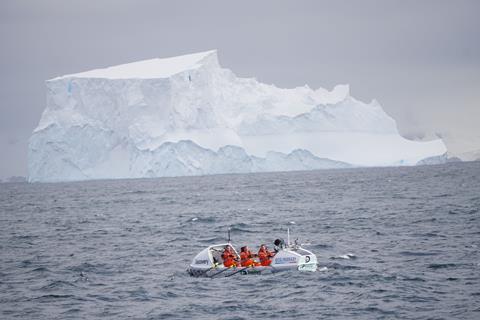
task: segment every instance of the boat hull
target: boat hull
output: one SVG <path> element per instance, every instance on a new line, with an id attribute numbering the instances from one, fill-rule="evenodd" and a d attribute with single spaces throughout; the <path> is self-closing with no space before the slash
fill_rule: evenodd
<path id="1" fill-rule="evenodd" d="M 292 271 L 311 272 L 316 271 L 317 267 L 317 263 L 313 264 L 303 264 L 299 265 L 279 266 L 275 267 L 271 266 L 240 267 L 234 267 L 228 268 L 221 266 L 210 268 L 200 268 L 190 267 L 187 271 L 191 276 L 196 277 L 206 277 L 210 278 L 223 277 L 228 277 L 236 275 L 259 274 L 268 274 L 280 272 L 285 271 Z"/>

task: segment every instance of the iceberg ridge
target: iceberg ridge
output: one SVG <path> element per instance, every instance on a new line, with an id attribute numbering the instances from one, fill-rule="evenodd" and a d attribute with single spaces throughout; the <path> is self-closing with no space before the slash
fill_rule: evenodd
<path id="1" fill-rule="evenodd" d="M 303 170 L 335 167 L 338 163 L 357 166 L 412 165 L 425 158 L 444 154 L 446 149 L 442 141 L 418 142 L 407 140 L 399 135 L 395 122 L 375 100 L 367 104 L 350 97 L 349 85 L 338 85 L 331 91 L 321 88 L 313 90 L 307 86 L 285 89 L 261 83 L 254 79 L 236 77 L 233 72 L 220 66 L 216 50 L 164 59 L 154 59 L 58 77 L 47 81 L 47 106 L 30 139 L 29 148 L 29 181 L 63 181 L 110 178 L 133 178 L 216 173 Z"/>

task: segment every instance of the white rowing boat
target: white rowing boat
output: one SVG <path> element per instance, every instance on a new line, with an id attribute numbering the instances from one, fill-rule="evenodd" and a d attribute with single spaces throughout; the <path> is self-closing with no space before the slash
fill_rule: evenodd
<path id="1" fill-rule="evenodd" d="M 191 276 L 200 277 L 228 277 L 236 274 L 271 273 L 289 270 L 308 271 L 313 272 L 317 270 L 317 256 L 310 251 L 303 248 L 298 243 L 290 244 L 289 239 L 286 245 L 282 241 L 280 246 L 276 250 L 275 255 L 271 258 L 272 262 L 269 266 L 233 267 L 228 268 L 223 265 L 222 253 L 227 246 L 231 246 L 236 256 L 240 257 L 234 246 L 230 242 L 212 245 L 204 249 L 194 257 L 187 271 Z"/>

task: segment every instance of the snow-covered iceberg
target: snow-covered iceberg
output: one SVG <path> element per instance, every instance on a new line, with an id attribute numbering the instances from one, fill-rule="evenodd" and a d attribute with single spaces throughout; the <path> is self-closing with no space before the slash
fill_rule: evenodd
<path id="1" fill-rule="evenodd" d="M 54 78 L 47 81 L 47 106 L 30 139 L 29 148 L 29 181 L 65 181 L 95 179 L 152 177 L 242 172 L 279 171 L 334 168 L 358 166 L 414 165 L 421 159 L 444 154 L 446 149 L 442 141 L 418 142 L 408 140 L 399 135 L 395 121 L 387 115 L 376 101 L 366 104 L 350 96 L 348 85 L 338 85 L 331 91 L 323 89 L 312 90 L 308 86 L 286 89 L 260 83 L 254 79 L 236 77 L 231 70 L 220 67 L 216 50 L 164 59 L 153 59 Z"/>

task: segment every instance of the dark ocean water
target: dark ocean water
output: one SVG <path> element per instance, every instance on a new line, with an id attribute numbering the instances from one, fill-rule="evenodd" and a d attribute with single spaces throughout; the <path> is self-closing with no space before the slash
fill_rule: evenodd
<path id="1" fill-rule="evenodd" d="M 0 319 L 49 319 L 253 319 L 480 319 L 480 162 L 418 167 L 358 169 L 303 172 L 255 174 L 48 184 L 0 184 Z M 262 242 L 271 243 L 276 237 L 285 237 L 286 227 L 318 256 L 321 270 L 314 273 L 290 272 L 266 275 L 241 275 L 220 279 L 191 278 L 185 271 L 193 256 L 207 245 L 225 241 L 227 226 L 233 226 L 233 243 L 255 247 Z"/>

